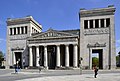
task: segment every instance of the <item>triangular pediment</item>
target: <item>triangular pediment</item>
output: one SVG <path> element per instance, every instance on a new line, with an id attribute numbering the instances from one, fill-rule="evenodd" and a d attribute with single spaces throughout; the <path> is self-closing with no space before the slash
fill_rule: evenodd
<path id="1" fill-rule="evenodd" d="M 33 36 L 30 38 L 49 38 L 58 37 L 62 37 L 75 36 L 74 34 L 70 33 L 62 32 L 51 29 L 50 29 L 45 32 L 43 32 L 39 34 Z"/>

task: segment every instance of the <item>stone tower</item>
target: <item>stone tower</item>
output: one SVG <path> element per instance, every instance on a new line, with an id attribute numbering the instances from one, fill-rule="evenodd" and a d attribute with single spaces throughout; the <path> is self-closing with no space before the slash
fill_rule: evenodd
<path id="1" fill-rule="evenodd" d="M 115 45 L 115 28 L 114 19 L 115 7 L 113 6 L 109 6 L 106 8 L 94 9 L 90 10 L 82 9 L 80 11 L 80 58 L 83 58 L 82 63 L 83 68 L 90 69 L 92 69 L 92 57 L 95 55 L 93 54 L 98 54 L 99 60 L 99 68 L 102 69 L 114 69 L 116 66 L 116 55 L 115 48 L 116 50 Z"/>
<path id="2" fill-rule="evenodd" d="M 7 21 L 7 43 L 6 58 L 6 68 L 10 68 L 9 67 L 14 65 L 14 63 L 15 65 L 17 61 L 20 61 L 20 65 L 22 69 L 23 66 L 23 62 L 25 62 L 25 65 L 28 65 L 28 55 L 27 40 L 25 40 L 29 37 L 34 33 L 40 33 L 42 30 L 42 26 L 35 21 L 32 16 L 26 16 L 28 17 L 14 19 L 8 18 Z"/>

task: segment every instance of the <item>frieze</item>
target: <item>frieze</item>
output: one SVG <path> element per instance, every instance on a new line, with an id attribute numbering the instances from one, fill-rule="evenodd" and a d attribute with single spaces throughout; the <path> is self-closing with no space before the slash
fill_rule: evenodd
<path id="1" fill-rule="evenodd" d="M 53 32 L 49 32 L 43 35 L 40 36 L 42 37 L 53 37 L 62 36 L 62 34 Z"/>
<path id="2" fill-rule="evenodd" d="M 97 29 L 85 29 L 84 32 L 85 35 L 89 35 L 100 34 L 109 34 L 109 28 L 101 28 Z"/>
<path id="3" fill-rule="evenodd" d="M 16 48 L 12 48 L 11 51 L 21 50 L 25 50 L 23 48 L 17 47 Z"/>
<path id="4" fill-rule="evenodd" d="M 52 40 L 48 40 L 50 39 L 46 40 L 37 39 L 35 40 L 29 40 L 28 42 L 29 44 L 38 43 L 47 43 L 60 42 L 69 42 L 67 41 L 72 42 L 77 42 L 79 40 L 77 40 L 73 38 L 74 39 L 70 38 L 72 39 L 60 39 L 54 40 L 56 39 Z"/>
<path id="5" fill-rule="evenodd" d="M 101 44 L 97 42 L 94 44 L 89 44 L 88 43 L 87 48 L 96 47 L 106 47 L 106 43 L 103 43 Z"/>

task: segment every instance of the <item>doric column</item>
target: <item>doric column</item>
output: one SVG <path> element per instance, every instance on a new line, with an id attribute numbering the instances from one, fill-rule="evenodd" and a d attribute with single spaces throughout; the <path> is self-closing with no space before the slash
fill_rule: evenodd
<path id="1" fill-rule="evenodd" d="M 104 27 L 106 27 L 106 19 L 104 19 Z"/>
<path id="2" fill-rule="evenodd" d="M 32 47 L 33 46 L 29 47 L 29 66 L 33 66 L 33 56 L 32 51 Z"/>
<path id="3" fill-rule="evenodd" d="M 93 28 L 95 28 L 95 20 L 93 20 Z"/>
<path id="4" fill-rule="evenodd" d="M 12 53 L 13 57 L 13 64 L 17 64 L 16 63 L 15 53 L 14 52 Z"/>
<path id="5" fill-rule="evenodd" d="M 77 67 L 78 61 L 78 53 L 77 44 L 75 44 L 74 47 L 74 49 L 73 53 L 74 51 L 73 56 L 73 66 L 76 67 Z"/>
<path id="6" fill-rule="evenodd" d="M 56 62 L 56 66 L 59 67 L 60 67 L 60 45 L 57 45 L 57 49 Z"/>
<path id="7" fill-rule="evenodd" d="M 44 46 L 44 65 L 46 69 L 48 69 L 48 65 L 47 52 L 47 46 Z"/>
<path id="8" fill-rule="evenodd" d="M 36 66 L 39 66 L 39 57 L 40 59 L 39 52 L 39 46 L 36 46 Z"/>
<path id="9" fill-rule="evenodd" d="M 65 66 L 68 67 L 69 67 L 69 45 L 65 45 L 65 49 L 66 47 L 65 52 Z"/>

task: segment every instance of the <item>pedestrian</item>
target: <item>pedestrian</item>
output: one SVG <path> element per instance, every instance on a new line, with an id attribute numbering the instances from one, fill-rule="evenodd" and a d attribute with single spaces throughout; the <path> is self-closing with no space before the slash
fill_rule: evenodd
<path id="1" fill-rule="evenodd" d="M 96 77 L 98 73 L 98 69 L 96 65 L 95 65 L 93 69 L 94 69 L 94 77 L 96 78 L 98 77 Z"/>
<path id="2" fill-rule="evenodd" d="M 15 72 L 15 73 L 19 72 L 17 70 L 17 64 L 14 64 Z"/>

